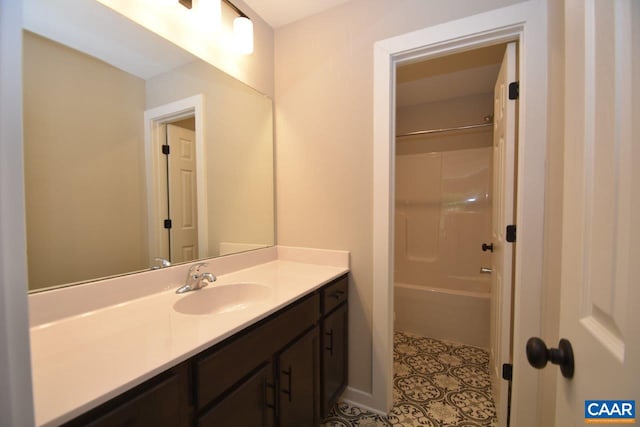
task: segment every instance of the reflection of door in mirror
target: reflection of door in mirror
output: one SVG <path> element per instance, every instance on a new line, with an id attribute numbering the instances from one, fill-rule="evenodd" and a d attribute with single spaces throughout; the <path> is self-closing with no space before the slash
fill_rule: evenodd
<path id="1" fill-rule="evenodd" d="M 166 155 L 168 176 L 167 182 L 168 206 L 168 214 L 172 224 L 167 230 L 169 237 L 169 247 L 170 259 L 172 263 L 183 262 L 197 259 L 198 253 L 197 208 L 195 130 L 186 128 L 196 124 L 193 118 L 166 125 L 166 144 L 170 148 L 165 151 Z"/>

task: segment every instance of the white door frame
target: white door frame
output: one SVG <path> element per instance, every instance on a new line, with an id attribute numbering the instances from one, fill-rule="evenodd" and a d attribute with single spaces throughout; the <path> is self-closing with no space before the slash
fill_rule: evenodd
<path id="1" fill-rule="evenodd" d="M 544 0 L 531 0 L 526 2 L 438 25 L 377 42 L 374 47 L 374 116 L 373 273 L 373 329 L 372 392 L 368 399 L 359 396 L 361 403 L 379 412 L 388 412 L 392 406 L 393 352 L 393 248 L 395 128 L 395 69 L 397 64 L 426 59 L 513 40 L 519 41 L 519 64 L 520 92 L 518 138 L 516 222 L 518 226 L 517 245 L 514 267 L 514 326 L 513 333 L 514 353 L 513 358 L 514 368 L 511 407 L 511 425 L 522 427 L 538 425 L 538 372 L 528 365 L 524 351 L 526 340 L 540 333 L 543 257 L 543 230 L 546 144 L 547 136 L 547 6 Z"/>
<path id="2" fill-rule="evenodd" d="M 164 250 L 161 237 L 163 215 L 161 214 L 166 206 L 166 197 L 163 197 L 161 187 L 157 185 L 163 163 L 163 156 L 161 152 L 161 147 L 164 143 L 162 127 L 165 123 L 193 116 L 195 120 L 196 156 L 197 211 L 198 243 L 198 259 L 208 258 L 208 234 L 205 147 L 204 138 L 205 133 L 203 120 L 204 116 L 204 96 L 200 94 L 144 111 L 146 177 L 147 193 L 147 207 L 149 254 L 150 261 Z"/>
<path id="3" fill-rule="evenodd" d="M 0 95 L 0 311 L 2 318 L 0 325 L 0 424 L 27 426 L 35 424 L 32 386 L 29 329 L 27 259 L 26 240 L 22 117 L 23 111 L 22 82 L 22 41 L 23 3 L 10 0 L 0 0 Z"/>

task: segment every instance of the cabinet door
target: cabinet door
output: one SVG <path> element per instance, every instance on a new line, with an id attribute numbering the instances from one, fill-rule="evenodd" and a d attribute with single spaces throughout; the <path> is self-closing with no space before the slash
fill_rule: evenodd
<path id="1" fill-rule="evenodd" d="M 274 410 L 274 384 L 272 378 L 272 364 L 266 364 L 226 396 L 210 410 L 200 417 L 197 423 L 198 427 L 236 427 L 240 426 L 253 427 L 273 427 L 275 417 Z"/>
<path id="2" fill-rule="evenodd" d="M 331 409 L 346 386 L 347 382 L 347 378 L 348 356 L 347 352 L 348 344 L 348 317 L 347 304 L 344 304 L 330 314 L 323 320 L 322 327 L 322 415 L 326 417 Z"/>
<path id="3" fill-rule="evenodd" d="M 314 327 L 280 354 L 278 358 L 280 423 L 281 427 L 294 427 L 317 426 L 319 422 L 319 375 L 320 371 L 319 360 L 319 339 L 318 328 Z"/>

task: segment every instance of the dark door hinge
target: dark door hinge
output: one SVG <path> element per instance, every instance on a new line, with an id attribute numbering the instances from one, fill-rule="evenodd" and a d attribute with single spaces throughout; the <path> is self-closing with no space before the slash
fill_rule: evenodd
<path id="1" fill-rule="evenodd" d="M 511 243 L 516 242 L 516 225 L 508 225 L 506 228 L 506 241 Z"/>
<path id="2" fill-rule="evenodd" d="M 514 100 L 519 98 L 519 81 L 515 81 L 515 82 L 510 83 L 508 87 L 508 97 L 510 100 Z"/>
<path id="3" fill-rule="evenodd" d="M 169 155 L 170 153 L 170 146 L 168 144 L 164 144 L 163 146 L 162 144 L 162 153 L 165 155 Z"/>
<path id="4" fill-rule="evenodd" d="M 171 229 L 172 227 L 172 220 L 170 219 L 165 219 L 164 222 L 164 228 L 167 229 Z"/>
<path id="5" fill-rule="evenodd" d="M 511 364 L 503 364 L 502 367 L 502 378 L 505 380 L 510 381 L 512 380 L 513 372 L 513 365 Z"/>

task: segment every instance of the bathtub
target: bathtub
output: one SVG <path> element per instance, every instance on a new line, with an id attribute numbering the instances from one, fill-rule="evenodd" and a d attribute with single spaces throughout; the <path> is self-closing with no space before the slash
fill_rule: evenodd
<path id="1" fill-rule="evenodd" d="M 479 290 L 467 290 L 445 289 L 401 283 L 394 283 L 394 292 L 395 330 L 414 333 L 429 337 L 462 343 L 488 349 L 489 345 L 490 299 L 489 287 L 485 286 L 478 286 Z"/>

